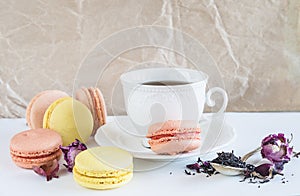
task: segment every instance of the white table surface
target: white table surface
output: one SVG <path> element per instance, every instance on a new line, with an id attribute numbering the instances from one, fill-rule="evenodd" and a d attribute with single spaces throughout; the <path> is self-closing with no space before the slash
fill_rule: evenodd
<path id="1" fill-rule="evenodd" d="M 295 158 L 286 165 L 283 172 L 287 182 L 282 184 L 282 176 L 277 176 L 268 183 L 264 184 L 260 184 L 260 189 L 257 184 L 252 184 L 245 182 L 238 182 L 243 178 L 240 176 L 231 177 L 220 175 L 215 175 L 207 178 L 205 174 L 198 174 L 189 176 L 184 173 L 185 165 L 196 162 L 197 157 L 193 157 L 167 164 L 163 167 L 148 171 L 138 172 L 134 172 L 134 177 L 130 183 L 120 188 L 106 191 L 86 189 L 76 184 L 72 177 L 72 173 L 68 173 L 63 170 L 60 171 L 58 179 L 54 179 L 48 182 L 42 177 L 37 175 L 32 171 L 19 168 L 10 160 L 9 147 L 10 138 L 16 133 L 27 129 L 24 119 L 0 119 L 0 147 L 1 151 L 0 168 L 0 182 L 1 186 L 0 191 L 0 196 L 13 195 L 67 195 L 122 195 L 170 195 L 239 195 L 300 195 L 300 159 Z M 300 113 L 225 113 L 225 121 L 236 129 L 236 139 L 222 150 L 227 151 L 234 150 L 236 155 L 242 155 L 249 151 L 254 149 L 259 146 L 262 138 L 271 133 L 277 133 L 282 132 L 289 136 L 292 132 L 294 137 L 292 143 L 296 150 L 300 151 Z M 213 152 L 201 158 L 203 160 L 209 160 L 216 157 L 216 152 Z M 135 164 L 156 164 L 147 161 L 135 160 Z"/>

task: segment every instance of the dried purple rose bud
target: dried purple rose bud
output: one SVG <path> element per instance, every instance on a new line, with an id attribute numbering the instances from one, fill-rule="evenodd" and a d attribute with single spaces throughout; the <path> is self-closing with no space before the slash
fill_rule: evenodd
<path id="1" fill-rule="evenodd" d="M 59 170 L 59 164 L 57 160 L 56 159 L 52 161 L 52 162 L 45 165 L 39 166 L 33 166 L 33 170 L 38 174 L 46 177 L 47 181 L 49 181 L 53 178 L 58 178 L 58 176 L 57 174 Z"/>
<path id="2" fill-rule="evenodd" d="M 283 133 L 278 133 L 280 134 L 271 134 L 263 139 L 261 145 L 262 149 L 261 150 L 261 154 L 263 158 L 266 158 L 271 161 L 275 165 L 275 169 L 278 171 L 282 171 L 283 169 L 284 164 L 290 161 L 293 151 L 293 147 L 289 147 L 289 141 L 285 138 Z"/>
<path id="3" fill-rule="evenodd" d="M 64 160 L 68 163 L 63 165 L 69 170 L 67 171 L 72 172 L 75 162 L 75 157 L 82 151 L 86 150 L 87 148 L 85 144 L 80 142 L 77 138 L 73 143 L 67 146 L 60 146 L 60 148 L 64 154 Z"/>

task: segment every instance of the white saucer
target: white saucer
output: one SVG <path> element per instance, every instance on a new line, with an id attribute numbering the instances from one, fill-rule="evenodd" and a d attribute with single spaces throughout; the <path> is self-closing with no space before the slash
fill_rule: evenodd
<path id="1" fill-rule="evenodd" d="M 161 155 L 154 153 L 151 149 L 147 148 L 143 145 L 145 139 L 142 135 L 140 130 L 136 130 L 135 126 L 131 122 L 128 116 L 118 116 L 114 117 L 114 121 L 108 123 L 100 127 L 97 132 L 94 138 L 97 144 L 101 146 L 115 146 L 131 152 L 135 158 L 167 161 L 171 160 L 180 159 L 193 156 L 198 156 L 218 150 L 224 147 L 234 140 L 235 136 L 234 128 L 227 124 L 224 120 L 206 119 L 202 120 L 200 123 L 202 130 L 200 137 L 201 137 L 202 144 L 199 148 L 187 153 L 184 153 L 176 155 Z"/>

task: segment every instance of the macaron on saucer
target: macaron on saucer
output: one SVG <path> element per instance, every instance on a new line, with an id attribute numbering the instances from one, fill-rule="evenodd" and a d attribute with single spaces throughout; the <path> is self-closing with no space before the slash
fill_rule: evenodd
<path id="1" fill-rule="evenodd" d="M 148 133 L 146 137 L 151 139 L 148 142 L 150 146 L 151 150 L 158 154 L 164 154 L 175 155 L 180 153 L 189 152 L 196 149 L 201 146 L 200 135 L 201 129 L 199 123 L 195 121 L 179 120 L 167 120 L 169 121 L 156 123 L 152 125 L 148 129 Z"/>
<path id="2" fill-rule="evenodd" d="M 13 161 L 17 166 L 30 169 L 34 166 L 41 166 L 53 161 L 55 159 L 59 160 L 62 153 L 59 147 L 62 143 L 62 139 L 60 135 L 56 132 L 52 130 L 39 128 L 40 129 L 33 129 L 21 132 L 15 135 L 11 138 L 10 145 L 10 151 L 11 157 Z"/>
<path id="3" fill-rule="evenodd" d="M 132 179 L 133 175 L 133 158 L 131 154 L 119 148 L 108 146 L 102 146 L 100 147 L 95 147 L 81 152 L 76 156 L 75 161 L 75 165 L 73 169 L 73 177 L 76 182 L 82 186 L 87 188 L 96 189 L 111 189 L 120 187 L 128 183 Z"/>
<path id="4" fill-rule="evenodd" d="M 180 160 L 189 157 L 198 156 L 221 149 L 228 145 L 235 139 L 236 135 L 233 127 L 225 122 L 220 122 L 220 126 L 214 121 L 210 118 L 204 119 L 200 121 L 201 133 L 201 143 L 200 147 L 188 152 L 174 155 L 164 154 L 157 154 L 147 147 L 148 142 L 149 138 L 146 138 L 147 131 L 139 130 L 135 127 L 128 116 L 114 116 L 111 121 L 100 127 L 95 136 L 93 137 L 98 145 L 115 146 L 125 150 L 131 153 L 135 158 L 152 160 L 161 161 L 169 161 Z M 213 123 L 216 126 L 212 126 Z"/>

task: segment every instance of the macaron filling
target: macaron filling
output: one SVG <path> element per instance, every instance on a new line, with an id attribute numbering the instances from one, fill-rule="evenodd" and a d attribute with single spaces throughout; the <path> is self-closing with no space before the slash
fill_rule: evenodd
<path id="1" fill-rule="evenodd" d="M 26 163 L 36 165 L 38 166 L 46 163 L 50 161 L 51 160 L 55 159 L 59 159 L 61 157 L 62 153 L 60 150 L 57 150 L 57 151 L 47 155 L 33 156 L 27 156 L 26 154 L 22 155 L 17 155 L 12 153 L 14 152 L 11 152 L 11 156 L 14 161 L 18 163 Z"/>
<path id="2" fill-rule="evenodd" d="M 61 154 L 61 152 L 59 149 L 53 152 L 52 153 L 39 155 L 38 153 L 24 154 L 23 154 L 16 152 L 11 152 L 11 156 L 12 155 L 16 157 L 30 159 L 35 159 L 48 157 L 52 155 Z"/>
<path id="3" fill-rule="evenodd" d="M 200 132 L 193 132 L 191 133 L 184 133 L 164 134 L 154 135 L 150 137 L 148 137 L 152 140 L 158 140 L 166 138 L 180 138 L 184 139 L 182 138 L 191 139 L 200 139 L 200 135 L 199 137 Z"/>
<path id="4" fill-rule="evenodd" d="M 127 172 L 120 175 L 121 174 L 117 175 L 101 176 L 97 175 L 97 173 L 88 173 L 80 171 L 75 167 L 73 169 L 73 175 L 76 175 L 81 178 L 87 183 L 96 184 L 119 184 L 124 182 L 128 180 L 132 176 L 132 172 Z"/>

